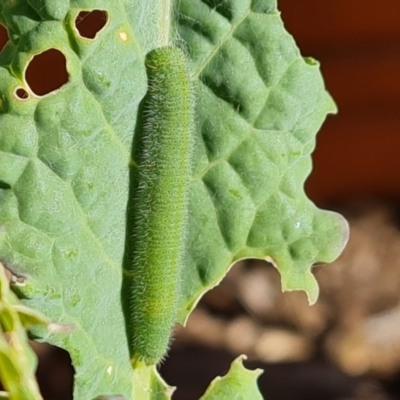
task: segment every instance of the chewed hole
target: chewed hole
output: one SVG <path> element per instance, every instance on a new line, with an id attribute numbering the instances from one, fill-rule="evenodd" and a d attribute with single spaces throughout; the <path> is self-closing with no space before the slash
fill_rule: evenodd
<path id="1" fill-rule="evenodd" d="M 25 89 L 21 88 L 17 88 L 15 91 L 16 96 L 20 99 L 23 100 L 27 100 L 29 98 L 29 94 L 28 93 Z"/>
<path id="2" fill-rule="evenodd" d="M 38 358 L 38 367 L 36 373 L 37 380 L 40 388 L 40 391 L 44 399 L 50 399 L 69 400 L 73 398 L 73 383 L 75 371 L 72 365 L 71 357 L 68 352 L 60 348 L 44 343 L 31 342 L 31 345 Z"/>
<path id="3" fill-rule="evenodd" d="M 0 181 L 0 189 L 9 189 L 11 188 L 10 184 L 7 183 L 1 180 Z"/>
<path id="4" fill-rule="evenodd" d="M 0 53 L 9 41 L 9 38 L 7 30 L 3 25 L 0 25 Z"/>
<path id="5" fill-rule="evenodd" d="M 36 95 L 41 96 L 45 95 L 60 88 L 63 85 L 68 82 L 68 73 L 66 67 L 66 59 L 63 53 L 55 49 L 50 49 L 39 54 L 35 55 L 29 64 L 26 70 L 25 77 L 26 81 L 31 89 Z"/>
<path id="6" fill-rule="evenodd" d="M 106 24 L 108 19 L 108 12 L 101 10 L 94 10 L 90 11 L 81 11 L 77 16 L 75 20 L 75 25 L 81 37 L 89 39 L 94 39 Z"/>

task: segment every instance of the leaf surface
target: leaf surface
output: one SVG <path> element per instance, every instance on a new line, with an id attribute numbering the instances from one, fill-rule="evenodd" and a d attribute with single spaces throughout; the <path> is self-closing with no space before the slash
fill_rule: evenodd
<path id="1" fill-rule="evenodd" d="M 179 315 L 182 322 L 203 293 L 218 283 L 232 264 L 243 258 L 257 258 L 271 260 L 280 272 L 283 290 L 305 290 L 311 304 L 318 298 L 318 285 L 310 270 L 314 263 L 332 262 L 341 252 L 347 240 L 348 227 L 344 219 L 338 214 L 318 209 L 305 195 L 303 185 L 312 168 L 310 155 L 315 146 L 315 136 L 327 114 L 336 111 L 335 104 L 325 89 L 318 63 L 312 59 L 302 57 L 293 39 L 285 30 L 274 0 L 228 1 L 209 0 L 196 2 L 184 0 L 178 2 L 177 36 L 184 40 L 191 59 L 197 83 L 198 113 L 198 128 L 196 140 L 196 155 L 190 205 L 190 226 L 187 263 L 183 282 L 185 298 Z"/>
<path id="2" fill-rule="evenodd" d="M 206 392 L 199 400 L 228 400 L 232 399 L 239 400 L 262 400 L 263 398 L 259 392 L 257 384 L 257 380 L 262 371 L 261 369 L 253 370 L 248 370 L 243 365 L 244 356 L 240 356 L 233 362 L 229 371 L 224 377 L 216 377 L 211 383 Z"/>
<path id="3" fill-rule="evenodd" d="M 69 350 L 75 369 L 75 400 L 85 400 L 107 395 L 129 399 L 168 399 L 171 391 L 151 368 L 134 374 L 130 366 L 120 294 L 124 250 L 129 180 L 129 160 L 139 105 L 146 91 L 144 55 L 168 40 L 186 48 L 196 86 L 197 116 L 196 147 L 191 191 L 187 257 L 184 265 L 179 320 L 183 322 L 202 295 L 221 280 L 231 265 L 239 259 L 252 257 L 272 259 L 281 273 L 283 290 L 304 289 L 312 302 L 316 300 L 318 287 L 310 271 L 315 262 L 331 262 L 339 255 L 345 243 L 347 226 L 341 216 L 317 209 L 304 193 L 303 184 L 311 169 L 311 153 L 315 144 L 315 135 L 327 113 L 335 111 L 334 103 L 326 91 L 316 61 L 302 58 L 291 36 L 285 31 L 274 0 L 177 0 L 172 3 L 165 0 L 127 1 L 61 0 L 6 0 L 0 4 L 0 22 L 7 27 L 11 40 L 0 56 L 0 259 L 12 272 L 28 277 L 22 293 L 28 306 L 41 311 L 53 321 L 74 325 L 74 332 L 51 335 L 41 332 L 43 339 Z M 68 82 L 57 90 L 42 97 L 35 96 L 25 80 L 24 73 L 32 57 L 49 49 L 56 49 L 65 56 Z M 81 10 L 106 10 L 108 22 L 93 40 L 82 38 L 75 28 L 75 19 Z M 22 101 L 16 94 L 16 88 L 24 88 L 30 97 Z M 166 16 L 173 5 L 175 9 L 171 24 Z"/>

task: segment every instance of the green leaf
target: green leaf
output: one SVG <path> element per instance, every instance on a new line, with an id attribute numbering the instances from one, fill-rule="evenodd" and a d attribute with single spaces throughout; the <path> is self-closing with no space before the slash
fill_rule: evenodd
<path id="1" fill-rule="evenodd" d="M 71 355 L 75 369 L 75 398 L 87 400 L 105 394 L 123 394 L 127 400 L 133 397 L 133 374 L 129 359 L 119 291 L 122 277 L 121 266 L 125 237 L 125 212 L 128 189 L 128 168 L 130 149 L 138 105 L 146 90 L 146 81 L 142 50 L 136 41 L 136 36 L 128 22 L 121 3 L 92 2 L 92 8 L 107 9 L 109 23 L 93 42 L 79 37 L 73 23 L 81 9 L 90 9 L 90 2 L 60 2 L 69 3 L 63 16 L 45 19 L 39 15 L 43 7 L 33 2 L 2 2 L 2 18 L 13 40 L 7 45 L 4 55 L 12 54 L 12 62 L 0 60 L 0 90 L 2 101 L 0 120 L 0 159 L 7 155 L 8 167 L 0 177 L 12 189 L 0 191 L 0 253 L 7 266 L 17 274 L 27 275 L 25 287 L 19 289 L 29 306 L 45 313 L 51 320 L 75 326 L 73 332 L 52 334 L 35 330 L 35 335 L 68 350 Z M 50 48 L 58 49 L 66 56 L 69 82 L 60 89 L 41 98 L 35 97 L 22 78 L 24 69 L 33 56 Z M 13 94 L 17 86 L 23 87 L 31 95 L 27 101 L 22 101 Z M 121 40 L 121 31 L 127 35 L 128 41 Z M 52 1 L 42 2 L 50 7 Z"/>
<path id="2" fill-rule="evenodd" d="M 243 365 L 244 356 L 240 356 L 233 362 L 229 371 L 224 377 L 216 377 L 211 383 L 206 392 L 201 398 L 200 400 L 229 400 L 233 399 L 238 400 L 262 400 L 263 398 L 258 389 L 257 380 L 262 372 L 260 369 L 254 370 L 247 370 Z"/>
<path id="3" fill-rule="evenodd" d="M 303 184 L 311 169 L 310 154 L 315 144 L 315 135 L 327 113 L 335 111 L 334 103 L 326 92 L 316 61 L 302 58 L 291 36 L 285 31 L 274 0 L 157 0 L 112 2 L 104 0 L 7 0 L 0 3 L 0 20 L 7 28 L 11 39 L 0 56 L 0 258 L 15 274 L 26 276 L 25 286 L 19 289 L 27 306 L 45 313 L 53 321 L 74 326 L 73 332 L 53 333 L 36 330 L 36 335 L 69 351 L 76 371 L 74 395 L 77 400 L 122 395 L 127 399 L 168 399 L 171 391 L 151 368 L 133 372 L 130 364 L 120 295 L 129 181 L 129 159 L 139 104 L 146 91 L 144 56 L 151 49 L 173 42 L 186 48 L 197 87 L 197 124 L 193 181 L 191 191 L 187 260 L 183 272 L 179 320 L 183 322 L 202 295 L 221 280 L 231 265 L 239 259 L 252 257 L 272 259 L 281 273 L 283 290 L 303 289 L 312 303 L 317 298 L 318 288 L 310 270 L 313 263 L 331 261 L 339 255 L 346 241 L 347 224 L 338 215 L 317 209 L 304 195 Z M 34 96 L 24 78 L 24 72 L 33 56 L 50 48 L 57 49 L 65 56 L 69 82 L 57 90 L 42 97 Z M 91 9 L 106 10 L 108 22 L 93 40 L 80 37 L 74 25 L 78 12 Z M 28 100 L 21 100 L 14 93 L 19 86 L 29 93 Z M 170 25 L 168 15 L 173 5 L 176 11 Z"/>
<path id="4" fill-rule="evenodd" d="M 283 290 L 305 290 L 311 303 L 315 303 L 318 295 L 318 286 L 310 270 L 313 263 L 333 261 L 341 252 L 347 240 L 347 223 L 337 214 L 319 210 L 306 196 L 303 189 L 304 182 L 311 170 L 311 153 L 315 145 L 315 135 L 328 112 L 335 112 L 335 105 L 325 89 L 317 61 L 302 58 L 292 37 L 285 31 L 274 1 L 224 1 L 210 0 L 198 2 L 184 0 L 179 2 L 178 34 L 185 42 L 193 64 L 194 73 L 198 81 L 198 131 L 194 178 L 190 206 L 190 224 L 188 261 L 184 281 L 185 302 L 181 306 L 180 318 L 183 322 L 203 293 L 218 283 L 232 264 L 243 258 L 267 259 L 276 265 L 281 275 Z"/>
<path id="5" fill-rule="evenodd" d="M 27 326 L 38 325 L 48 326 L 49 322 L 46 318 L 37 312 L 21 305 L 15 294 L 10 290 L 8 281 L 5 274 L 3 266 L 0 263 L 0 371 L 0 378 L 2 385 L 8 392 L 0 392 L 0 398 L 9 398 L 13 400 L 42 400 L 35 376 L 37 361 L 35 354 L 29 345 L 27 334 L 25 330 Z"/>

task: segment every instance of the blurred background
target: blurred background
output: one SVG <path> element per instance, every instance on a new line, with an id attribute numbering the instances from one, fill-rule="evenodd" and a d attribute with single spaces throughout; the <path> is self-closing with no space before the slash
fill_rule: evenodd
<path id="1" fill-rule="evenodd" d="M 339 211 L 349 220 L 351 228 L 350 242 L 343 254 L 333 265 L 314 269 L 321 288 L 320 300 L 310 308 L 303 293 L 281 293 L 278 272 L 268 264 L 258 261 L 247 261 L 236 264 L 221 285 L 206 295 L 190 318 L 186 329 L 177 328 L 170 355 L 161 368 L 167 382 L 178 387 L 175 400 L 198 399 L 214 376 L 226 373 L 232 360 L 239 354 L 246 353 L 249 357 L 247 365 L 266 370 L 259 380 L 262 392 L 267 400 L 400 400 L 400 102 L 400 0 L 384 0 L 379 3 L 360 0 L 278 0 L 286 28 L 295 38 L 304 56 L 311 56 L 320 61 L 327 88 L 338 104 L 339 114 L 328 118 L 317 138 L 317 147 L 313 157 L 315 169 L 305 185 L 308 195 L 318 206 Z M 72 370 L 67 353 L 49 346 L 34 344 L 40 358 L 38 376 L 45 399 L 71 400 Z M 27 79 L 37 94 L 45 93 L 58 87 L 67 80 L 63 55 L 52 52 L 33 62 Z M 80 25 L 82 36 L 92 37 L 104 22 L 104 14 L 83 15 Z M 0 49 L 7 39 L 4 30 L 0 30 Z"/>

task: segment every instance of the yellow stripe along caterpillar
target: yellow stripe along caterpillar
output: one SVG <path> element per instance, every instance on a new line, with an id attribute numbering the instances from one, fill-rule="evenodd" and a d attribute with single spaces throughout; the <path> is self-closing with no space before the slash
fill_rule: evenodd
<path id="1" fill-rule="evenodd" d="M 135 134 L 133 156 L 135 164 L 131 173 L 132 180 L 130 205 L 128 209 L 127 246 L 125 254 L 123 299 L 124 303 L 131 362 L 134 367 L 157 364 L 164 356 L 168 348 L 172 327 L 175 322 L 180 290 L 181 271 L 185 250 L 188 220 L 187 216 L 188 196 L 192 167 L 192 156 L 194 121 L 194 93 L 186 57 L 180 49 L 168 46 L 153 50 L 146 57 L 146 67 L 148 79 L 148 91 L 143 101 L 140 128 Z"/>

